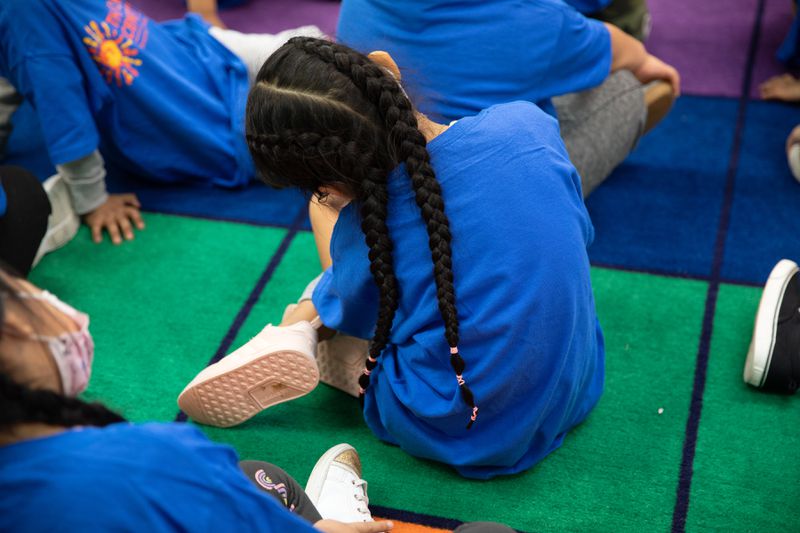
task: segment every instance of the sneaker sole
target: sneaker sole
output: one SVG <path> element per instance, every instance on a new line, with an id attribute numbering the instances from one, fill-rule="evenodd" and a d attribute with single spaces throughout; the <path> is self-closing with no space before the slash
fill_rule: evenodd
<path id="1" fill-rule="evenodd" d="M 368 348 L 368 341 L 340 334 L 338 334 L 329 340 L 320 342 L 317 349 L 317 360 L 320 376 L 320 381 L 355 397 L 359 396 L 360 387 L 358 380 L 364 369 Z"/>
<path id="2" fill-rule="evenodd" d="M 753 336 L 748 352 L 743 374 L 743 378 L 746 383 L 756 387 L 762 387 L 769 371 L 776 335 L 779 312 L 782 303 L 785 290 L 794 273 L 798 272 L 798 265 L 792 261 L 783 259 L 772 270 L 764 288 L 756 316 Z"/>
<path id="3" fill-rule="evenodd" d="M 342 443 L 330 449 L 322 456 L 318 460 L 309 476 L 305 489 L 307 495 L 314 505 L 317 505 L 327 475 L 334 458 L 346 451 L 354 448 L 348 444 Z"/>
<path id="4" fill-rule="evenodd" d="M 675 99 L 671 86 L 665 82 L 655 82 L 644 90 L 644 94 L 645 106 L 647 110 L 647 115 L 644 129 L 644 133 L 651 131 L 660 121 L 664 119 L 671 109 Z"/>
<path id="5" fill-rule="evenodd" d="M 178 398 L 178 405 L 192 419 L 202 424 L 220 427 L 231 427 L 246 421 L 267 408 L 306 395 L 314 389 L 319 381 L 319 373 L 315 361 L 307 355 L 298 351 L 283 350 L 269 353 L 249 361 L 238 367 L 222 372 L 184 390 Z"/>
<path id="6" fill-rule="evenodd" d="M 800 143 L 796 143 L 791 146 L 789 151 L 788 160 L 790 169 L 794 178 L 800 183 Z"/>

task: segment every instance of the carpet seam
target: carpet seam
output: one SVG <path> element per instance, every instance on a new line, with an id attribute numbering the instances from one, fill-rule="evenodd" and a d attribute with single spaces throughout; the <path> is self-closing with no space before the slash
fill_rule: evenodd
<path id="1" fill-rule="evenodd" d="M 284 237 L 275 253 L 271 257 L 264 271 L 251 291 L 247 299 L 237 314 L 215 353 L 205 367 L 217 362 L 225 356 L 255 305 L 280 264 L 290 245 L 299 231 L 306 216 L 305 209 L 300 209 L 287 233 Z M 186 422 L 188 417 L 183 411 L 179 411 L 175 418 L 175 422 Z"/>
<path id="2" fill-rule="evenodd" d="M 765 0 L 758 0 L 752 29 L 737 113 L 737 118 L 727 173 L 710 277 L 696 362 L 689 414 L 687 420 L 672 523 L 672 532 L 685 533 L 689 509 L 693 476 L 693 469 L 709 360 L 711 340 L 721 279 L 721 274 L 735 191 L 736 176 L 738 171 L 751 84 L 763 18 Z"/>

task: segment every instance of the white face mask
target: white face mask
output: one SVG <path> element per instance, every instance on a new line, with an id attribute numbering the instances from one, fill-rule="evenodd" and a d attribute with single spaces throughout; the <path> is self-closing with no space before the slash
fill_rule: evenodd
<path id="1" fill-rule="evenodd" d="M 89 323 L 89 317 L 63 302 L 47 291 L 43 291 L 37 294 L 19 293 L 20 297 L 44 301 L 74 321 L 79 328 L 77 332 L 64 333 L 56 337 L 31 334 L 30 338 L 46 343 L 59 370 L 64 396 L 75 397 L 86 389 L 90 378 L 94 352 L 94 343 L 88 329 Z"/>

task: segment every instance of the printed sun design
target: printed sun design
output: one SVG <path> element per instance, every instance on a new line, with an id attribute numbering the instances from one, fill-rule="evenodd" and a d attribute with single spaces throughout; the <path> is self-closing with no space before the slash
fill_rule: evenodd
<path id="1" fill-rule="evenodd" d="M 113 32 L 106 22 L 100 23 L 93 21 L 84 28 L 88 35 L 83 40 L 94 60 L 98 65 L 107 82 L 111 83 L 114 79 L 119 87 L 124 83 L 129 86 L 134 82 L 139 73 L 136 67 L 141 65 L 142 61 L 135 57 L 140 53 L 130 40 L 125 40 L 121 37 L 114 37 Z"/>

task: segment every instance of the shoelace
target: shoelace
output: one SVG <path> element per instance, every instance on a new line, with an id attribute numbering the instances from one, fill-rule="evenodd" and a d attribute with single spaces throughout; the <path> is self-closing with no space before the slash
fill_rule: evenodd
<path id="1" fill-rule="evenodd" d="M 369 516 L 371 520 L 371 515 L 368 507 L 369 501 L 367 494 L 367 481 L 361 478 L 352 480 L 352 484 L 354 487 L 354 498 L 364 505 L 357 508 L 358 512 Z M 363 521 L 369 521 L 366 517 Z"/>

